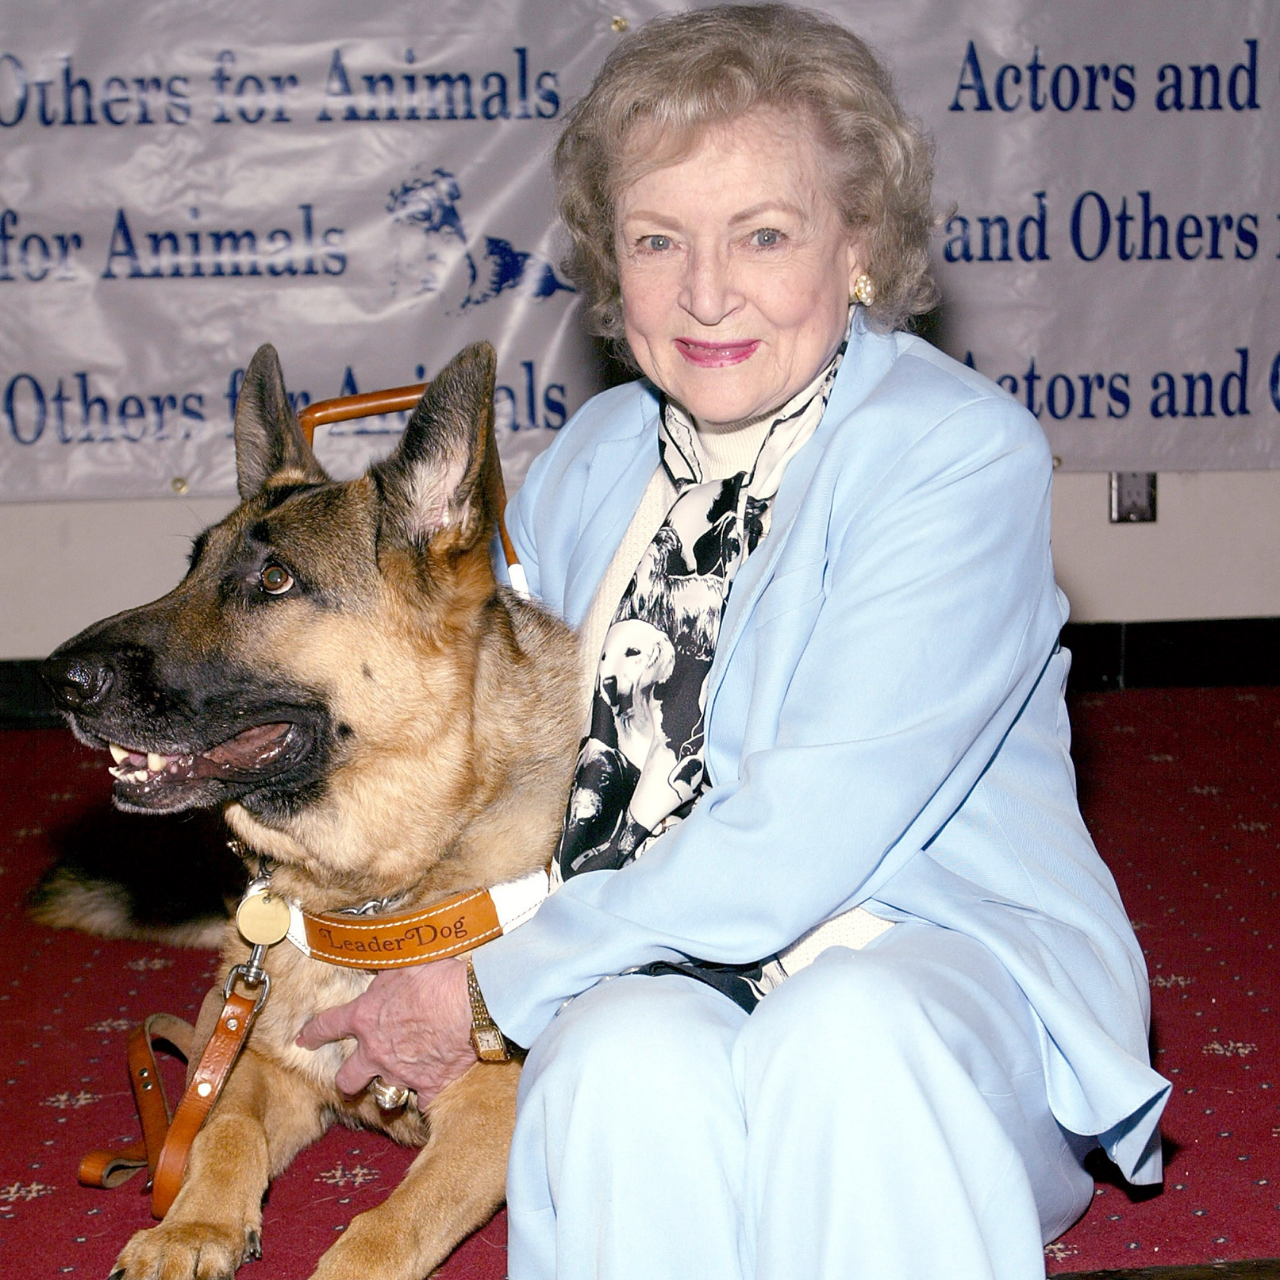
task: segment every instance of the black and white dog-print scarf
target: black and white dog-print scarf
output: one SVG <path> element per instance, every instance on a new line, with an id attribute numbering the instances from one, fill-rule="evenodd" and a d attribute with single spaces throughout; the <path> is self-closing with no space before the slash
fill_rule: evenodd
<path id="1" fill-rule="evenodd" d="M 770 507 L 789 461 L 809 439 L 823 416 L 848 338 L 821 374 L 774 415 L 752 468 L 721 480 L 704 480 L 695 428 L 686 414 L 671 401 L 663 401 L 659 432 L 660 459 L 678 494 L 625 590 L 604 641 L 594 689 L 590 729 L 581 746 L 562 833 L 552 867 L 552 883 L 587 871 L 619 868 L 643 853 L 650 842 L 685 818 L 705 787 L 703 723 L 706 686 L 733 577 L 767 531 Z M 648 965 L 642 972 L 682 972 L 712 984 L 749 1010 L 776 981 L 767 963 L 732 967 L 693 960 L 687 963 Z"/>

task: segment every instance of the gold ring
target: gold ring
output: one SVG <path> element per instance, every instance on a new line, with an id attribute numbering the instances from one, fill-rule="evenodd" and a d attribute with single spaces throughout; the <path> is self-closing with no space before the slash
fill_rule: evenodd
<path id="1" fill-rule="evenodd" d="M 387 1085 L 379 1075 L 370 1082 L 369 1089 L 380 1109 L 385 1112 L 389 1112 L 401 1109 L 407 1104 L 412 1091 L 406 1087 Z"/>

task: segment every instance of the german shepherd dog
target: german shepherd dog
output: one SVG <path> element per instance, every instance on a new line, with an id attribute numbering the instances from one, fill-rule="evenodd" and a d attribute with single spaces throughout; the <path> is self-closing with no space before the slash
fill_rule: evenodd
<path id="1" fill-rule="evenodd" d="M 274 862 L 273 891 L 318 914 L 376 901 L 399 913 L 466 889 L 512 880 L 546 864 L 558 835 L 578 742 L 574 636 L 563 624 L 496 583 L 488 553 L 499 490 L 493 429 L 494 352 L 481 343 L 464 351 L 428 386 L 396 450 L 357 480 L 334 483 L 319 466 L 293 415 L 274 348 L 262 346 L 248 367 L 235 413 L 239 507 L 195 540 L 188 574 L 169 595 L 89 627 L 50 656 L 44 673 L 79 739 L 116 756 L 114 801 L 121 809 L 152 814 L 219 805 L 250 858 Z M 333 1083 L 351 1041 L 303 1051 L 294 1040 L 311 1015 L 359 995 L 372 975 L 314 960 L 284 941 L 267 955 L 272 990 L 223 1093 L 192 1148 L 183 1186 L 163 1223 L 134 1235 L 120 1255 L 115 1276 L 135 1280 L 225 1277 L 259 1251 L 262 1199 L 270 1179 L 334 1122 L 375 1128 L 421 1150 L 401 1185 L 382 1205 L 356 1218 L 315 1271 L 326 1280 L 418 1280 L 502 1203 L 519 1063 L 479 1063 L 420 1111 L 382 1112 L 368 1091 L 347 1099 Z M 249 954 L 232 923 L 225 936 L 220 980 Z"/>

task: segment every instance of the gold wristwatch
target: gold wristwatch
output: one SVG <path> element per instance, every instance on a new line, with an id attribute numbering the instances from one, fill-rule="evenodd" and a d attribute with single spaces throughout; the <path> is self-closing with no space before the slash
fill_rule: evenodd
<path id="1" fill-rule="evenodd" d="M 467 983 L 472 1015 L 471 1042 L 481 1062 L 506 1062 L 511 1056 L 504 1036 L 490 1015 L 474 972 L 472 961 L 469 957 L 466 964 L 467 972 Z"/>

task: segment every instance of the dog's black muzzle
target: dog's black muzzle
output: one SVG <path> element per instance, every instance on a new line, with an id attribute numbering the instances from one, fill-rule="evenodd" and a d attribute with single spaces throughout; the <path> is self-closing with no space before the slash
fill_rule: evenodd
<path id="1" fill-rule="evenodd" d="M 134 811 L 167 812 L 239 800 L 254 811 L 291 810 L 323 780 L 332 748 L 330 717 L 320 691 L 290 686 L 221 655 L 207 654 L 188 662 L 139 638 L 133 618 L 97 624 L 60 647 L 40 667 L 41 674 L 77 737 L 97 750 L 110 748 L 115 759 L 113 796 L 118 807 Z"/>

